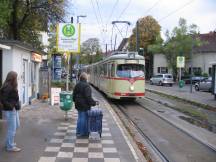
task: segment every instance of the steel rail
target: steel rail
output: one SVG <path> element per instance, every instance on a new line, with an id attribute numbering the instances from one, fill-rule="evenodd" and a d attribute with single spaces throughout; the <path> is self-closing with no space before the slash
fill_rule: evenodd
<path id="1" fill-rule="evenodd" d="M 132 124 L 138 131 L 147 142 L 154 151 L 160 158 L 163 162 L 169 162 L 168 158 L 162 153 L 152 141 L 142 130 L 129 116 L 123 109 L 122 107 L 125 107 L 119 104 L 113 104 L 119 108 L 119 109 Z"/>

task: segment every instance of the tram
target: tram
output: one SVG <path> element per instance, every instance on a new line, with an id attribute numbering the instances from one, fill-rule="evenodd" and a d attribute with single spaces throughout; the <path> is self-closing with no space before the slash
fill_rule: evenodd
<path id="1" fill-rule="evenodd" d="M 88 75 L 88 80 L 92 85 L 96 87 L 101 91 L 105 93 L 109 98 L 117 99 L 130 98 L 130 99 L 143 98 L 145 95 L 145 75 L 144 71 L 145 67 L 145 60 L 143 56 L 139 56 L 137 52 L 121 52 L 117 51 L 113 53 L 112 54 L 112 55 L 99 62 L 90 65 L 86 67 L 86 71 L 89 76 Z"/>

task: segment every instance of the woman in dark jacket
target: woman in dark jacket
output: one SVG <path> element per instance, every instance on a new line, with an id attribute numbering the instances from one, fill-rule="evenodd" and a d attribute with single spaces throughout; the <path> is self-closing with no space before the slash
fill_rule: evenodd
<path id="1" fill-rule="evenodd" d="M 17 87 L 17 73 L 13 71 L 12 71 L 8 73 L 5 81 L 3 84 L 3 85 L 0 90 L 1 101 L 3 105 L 3 113 L 6 119 L 7 123 L 7 132 L 5 144 L 6 150 L 9 151 L 16 152 L 21 151 L 21 149 L 15 146 L 17 145 L 14 142 L 15 135 L 16 133 L 16 129 L 20 126 L 18 110 L 20 109 L 18 92 Z"/>
<path id="2" fill-rule="evenodd" d="M 76 85 L 73 92 L 73 100 L 75 103 L 75 107 L 78 111 L 78 116 L 76 132 L 77 136 L 87 136 L 88 134 L 88 130 L 87 115 L 87 111 L 90 110 L 91 106 L 95 106 L 97 102 L 93 100 L 91 93 L 91 88 L 89 84 L 87 82 L 87 75 L 86 73 L 82 73 L 80 76 L 80 80 Z"/>

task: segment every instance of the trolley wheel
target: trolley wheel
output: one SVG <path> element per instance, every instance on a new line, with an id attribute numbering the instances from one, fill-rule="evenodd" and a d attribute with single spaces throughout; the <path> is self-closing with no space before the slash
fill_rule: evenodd
<path id="1" fill-rule="evenodd" d="M 198 91 L 199 91 L 199 88 L 196 84 L 195 86 L 195 90 Z"/>
<path id="2" fill-rule="evenodd" d="M 150 85 L 153 85 L 153 83 L 154 82 L 150 81 Z"/>
<path id="3" fill-rule="evenodd" d="M 160 80 L 159 85 L 162 86 L 163 86 L 163 84 Z"/>

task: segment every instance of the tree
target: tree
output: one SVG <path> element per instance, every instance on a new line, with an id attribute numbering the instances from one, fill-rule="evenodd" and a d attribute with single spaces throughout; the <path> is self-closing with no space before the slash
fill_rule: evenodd
<path id="1" fill-rule="evenodd" d="M 83 42 L 81 46 L 81 62 L 86 64 L 90 64 L 94 62 L 96 62 L 102 59 L 102 54 L 101 56 L 102 51 L 99 43 L 99 39 L 97 38 L 89 38 L 89 39 Z"/>
<path id="2" fill-rule="evenodd" d="M 138 20 L 139 24 L 138 30 L 139 32 L 140 44 L 140 48 L 144 48 L 146 55 L 147 53 L 147 49 L 148 45 L 153 44 L 156 40 L 156 38 L 160 36 L 160 32 L 161 28 L 157 21 L 151 16 L 145 16 L 147 17 L 141 18 Z M 136 26 L 133 30 L 133 32 L 129 39 L 129 49 L 135 51 L 136 49 Z"/>
<path id="3" fill-rule="evenodd" d="M 38 32 L 41 31 L 47 31 L 48 29 L 48 24 L 56 23 L 56 21 L 62 21 L 65 14 L 64 7 L 65 9 L 64 4 L 65 6 L 64 0 L 3 0 L 5 1 L 0 1 L 1 16 L 0 17 L 0 27 L 3 38 L 10 39 L 19 40 L 25 42 L 31 43 L 34 46 L 39 47 L 40 45 L 38 37 Z"/>
<path id="4" fill-rule="evenodd" d="M 151 75 L 153 71 L 153 58 L 147 50 L 148 46 L 155 43 L 156 40 L 159 36 L 160 38 L 160 32 L 161 28 L 157 21 L 151 16 L 148 16 L 141 18 L 138 20 L 139 24 L 138 30 L 139 38 L 139 48 L 143 48 L 144 49 L 144 53 L 146 64 L 145 68 L 146 72 L 146 78 L 149 78 Z M 133 32 L 129 39 L 129 50 L 132 51 L 136 51 L 136 26 L 133 30 Z"/>
<path id="5" fill-rule="evenodd" d="M 178 75 L 177 74 L 177 69 L 176 64 L 177 56 L 185 56 L 186 60 L 188 60 L 190 59 L 190 55 L 192 48 L 192 47 L 196 47 L 201 45 L 201 44 L 205 42 L 201 42 L 199 38 L 197 36 L 198 32 L 198 28 L 197 25 L 193 24 L 188 26 L 186 20 L 182 18 L 180 18 L 179 21 L 179 25 L 173 29 L 171 33 L 168 30 L 166 33 L 166 41 L 164 42 L 156 42 L 154 45 L 150 46 L 148 50 L 154 53 L 163 53 L 165 56 L 167 60 L 169 68 L 171 68 L 174 76 Z"/>

